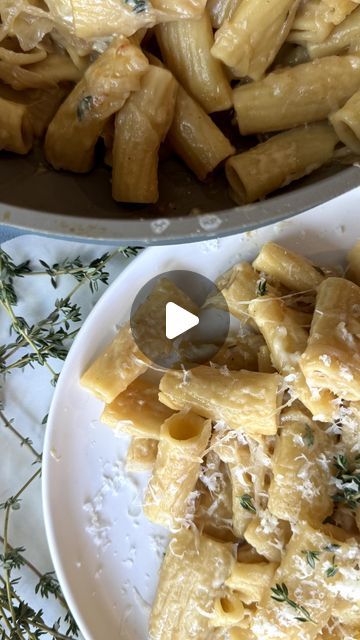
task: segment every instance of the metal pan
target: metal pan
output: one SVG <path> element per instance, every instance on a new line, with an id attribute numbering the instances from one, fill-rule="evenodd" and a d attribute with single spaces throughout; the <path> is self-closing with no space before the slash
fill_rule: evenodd
<path id="1" fill-rule="evenodd" d="M 285 219 L 327 201 L 360 185 L 360 169 L 355 166 L 349 167 L 333 166 L 319 171 L 262 202 L 239 207 L 235 207 L 229 196 L 225 177 L 219 176 L 211 183 L 204 185 L 195 180 L 180 161 L 170 159 L 162 165 L 160 176 L 160 202 L 155 206 L 121 206 L 111 200 L 110 173 L 104 166 L 85 176 L 51 171 L 43 162 L 40 155 L 34 154 L 24 158 L 8 154 L 0 157 L 0 223 L 26 231 L 97 242 L 132 243 L 150 245 L 197 241 L 246 231 Z"/>

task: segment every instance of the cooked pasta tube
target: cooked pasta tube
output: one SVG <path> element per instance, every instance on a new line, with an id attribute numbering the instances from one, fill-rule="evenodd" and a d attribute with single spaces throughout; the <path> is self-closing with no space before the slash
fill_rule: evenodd
<path id="1" fill-rule="evenodd" d="M 360 153 L 360 91 L 357 91 L 340 110 L 331 115 L 329 119 L 339 139 L 349 148 L 356 153 Z"/>
<path id="2" fill-rule="evenodd" d="M 307 347 L 300 360 L 300 365 L 309 386 L 319 389 L 327 388 L 341 398 L 348 400 L 360 401 L 360 395 L 360 287 L 345 279 L 332 277 L 326 280 L 319 286 L 314 315 Z"/>
<path id="3" fill-rule="evenodd" d="M 246 604 L 257 603 L 261 604 L 265 595 L 268 591 L 278 565 L 274 563 L 263 562 L 246 564 L 237 562 L 234 566 L 230 575 L 225 584 L 230 588 L 238 592 L 242 600 Z"/>
<path id="4" fill-rule="evenodd" d="M 323 4 L 329 8 L 329 19 L 333 25 L 337 25 L 344 21 L 346 17 L 354 11 L 359 4 L 359 0 L 322 0 Z"/>
<path id="5" fill-rule="evenodd" d="M 232 524 L 232 488 L 227 465 L 222 462 L 217 454 L 212 450 L 210 445 L 210 450 L 206 457 L 196 488 L 201 493 L 196 504 L 196 510 L 194 518 L 194 523 L 200 532 L 222 541 L 227 542 L 236 542 L 236 537 L 234 536 Z"/>
<path id="6" fill-rule="evenodd" d="M 71 6 L 73 26 L 76 36 L 88 40 L 100 39 L 110 37 L 116 34 L 122 34 L 129 37 L 141 28 L 150 28 L 159 22 L 189 18 L 201 17 L 207 0 L 184 0 L 174 3 L 169 0 L 153 0 L 149 2 L 145 0 L 130 0 L 126 2 L 114 4 L 113 0 L 103 0 L 100 6 L 88 0 L 71 0 Z M 58 5 L 59 1 L 54 3 Z"/>
<path id="7" fill-rule="evenodd" d="M 266 373 L 274 373 L 274 367 L 272 363 L 270 351 L 267 345 L 261 345 L 258 352 L 258 371 Z"/>
<path id="8" fill-rule="evenodd" d="M 139 48 L 131 43 L 124 37 L 120 37 L 88 68 L 83 78 L 76 86 L 63 103 L 49 126 L 45 141 L 45 154 L 48 161 L 57 169 L 64 169 L 81 173 L 89 171 L 93 166 L 95 146 L 108 117 L 121 108 L 132 91 L 138 90 L 140 86 L 140 80 L 148 66 L 148 61 Z"/>
<path id="9" fill-rule="evenodd" d="M 158 441 L 150 438 L 132 437 L 130 445 L 127 453 L 126 464 L 126 470 L 132 472 L 139 472 L 152 470 L 156 460 L 158 445 Z"/>
<path id="10" fill-rule="evenodd" d="M 178 371 L 168 371 L 161 380 L 159 398 L 161 402 L 176 410 L 185 408 L 192 410 L 200 415 L 219 421 L 224 420 L 231 429 L 240 429 L 250 434 L 261 434 L 270 435 L 276 433 L 278 425 L 278 409 L 282 402 L 281 379 L 277 374 L 269 374 L 245 371 L 225 371 L 208 366 L 200 366 L 191 370 L 188 374 L 186 383 L 182 385 L 183 373 Z"/>
<path id="11" fill-rule="evenodd" d="M 263 338 L 258 332 L 254 333 L 249 332 L 248 334 L 243 337 L 229 338 L 224 345 L 211 361 L 221 366 L 225 365 L 231 370 L 239 370 L 243 369 L 253 371 L 258 371 L 258 353 L 260 348 L 265 345 Z"/>
<path id="12" fill-rule="evenodd" d="M 245 540 L 254 548 L 261 558 L 272 562 L 279 563 L 281 559 L 284 550 L 291 536 L 291 529 L 288 521 L 280 520 L 268 510 L 261 512 L 261 516 L 256 515 L 250 520 L 244 533 Z"/>
<path id="13" fill-rule="evenodd" d="M 42 46 L 36 47 L 30 51 L 15 51 L 11 49 L 11 42 L 12 41 L 8 42 L 6 40 L 1 42 L 0 51 L 0 60 L 8 62 L 15 65 L 23 66 L 42 61 L 47 57 L 48 53 Z"/>
<path id="14" fill-rule="evenodd" d="M 229 590 L 221 597 L 219 597 L 215 600 L 213 613 L 210 619 L 210 624 L 215 627 L 224 627 L 228 628 L 236 625 L 245 617 L 245 611 L 243 603 L 239 594 L 233 591 Z"/>
<path id="15" fill-rule="evenodd" d="M 187 165 L 200 180 L 204 180 L 211 173 L 225 160 L 236 151 L 230 142 L 207 114 L 205 110 L 179 85 L 176 100 L 173 120 L 168 133 L 168 140 L 175 152 Z"/>
<path id="16" fill-rule="evenodd" d="M 17 90 L 32 89 L 45 89 L 53 87 L 62 82 L 78 82 L 83 75 L 84 69 L 78 69 L 69 56 L 55 54 L 51 54 L 47 58 L 40 62 L 34 63 L 24 67 L 7 61 L 0 60 L 0 79 L 12 87 Z"/>
<path id="17" fill-rule="evenodd" d="M 21 91 L 16 90 L 7 85 L 0 85 L 0 97 L 26 106 L 27 115 L 30 121 L 33 132 L 36 137 L 41 137 L 45 132 L 50 121 L 51 121 L 65 96 L 68 94 L 69 90 L 62 86 L 58 86 L 47 89 L 32 89 Z"/>
<path id="18" fill-rule="evenodd" d="M 117 114 L 115 118 L 115 131 L 112 158 L 112 195 L 115 200 L 125 202 L 152 203 L 158 201 L 158 156 L 159 148 L 169 129 L 174 113 L 177 84 L 171 73 L 165 69 L 149 65 L 148 69 L 142 78 L 140 89 L 131 95 L 124 106 Z"/>
<path id="19" fill-rule="evenodd" d="M 240 131 L 243 135 L 274 131 L 280 131 L 327 118 L 329 114 L 342 107 L 345 103 L 360 87 L 360 58 L 353 56 L 329 56 L 289 68 L 279 69 L 269 74 L 262 80 L 237 87 L 234 91 L 234 105 L 238 120 Z"/>
<path id="20" fill-rule="evenodd" d="M 308 42 L 322 42 L 330 33 L 334 25 L 331 21 L 331 11 L 322 0 L 302 0 L 299 7 L 289 35 L 287 41 L 302 45 Z"/>
<path id="21" fill-rule="evenodd" d="M 211 173 L 230 155 L 234 153 L 235 149 L 198 102 L 196 102 L 178 83 L 173 118 L 168 134 L 167 139 L 175 152 L 188 166 L 192 170 L 199 180 L 204 180 Z M 147 54 L 151 65 L 164 67 L 163 63 L 157 58 L 151 54 Z"/>
<path id="22" fill-rule="evenodd" d="M 263 198 L 270 193 L 310 173 L 331 160 L 338 138 L 331 126 L 324 123 L 299 128 L 275 135 L 265 142 L 258 145 L 254 148 L 235 156 L 230 157 L 225 163 L 226 175 L 232 189 L 232 193 L 238 204 L 250 203 Z"/>
<path id="23" fill-rule="evenodd" d="M 88 389 L 96 396 L 107 403 L 111 403 L 121 392 L 125 391 L 130 384 L 148 368 L 148 362 L 136 345 L 133 339 L 131 330 L 127 322 L 118 332 L 112 341 L 83 374 L 80 381 L 82 386 Z"/>
<path id="24" fill-rule="evenodd" d="M 204 639 L 209 637 L 211 628 L 210 621 L 216 599 L 223 594 L 223 584 L 231 572 L 234 561 L 231 551 L 232 545 L 213 540 L 205 535 L 197 535 L 190 530 L 182 530 L 170 543 L 162 566 L 155 600 L 150 619 L 149 637 L 153 640 L 188 640 L 192 637 Z"/>
<path id="25" fill-rule="evenodd" d="M 127 389 L 118 395 L 111 403 L 106 405 L 101 416 L 101 421 L 105 424 L 109 425 L 117 431 L 127 433 L 138 438 L 159 439 L 160 435 L 160 428 L 162 424 L 171 414 L 171 410 L 158 400 L 158 386 L 144 377 L 139 377 L 130 384 Z"/>
<path id="26" fill-rule="evenodd" d="M 320 392 L 309 388 L 300 367 L 300 357 L 306 348 L 308 339 L 308 332 L 297 320 L 292 310 L 288 308 L 281 299 L 257 299 L 249 305 L 249 313 L 255 321 L 265 340 L 269 349 L 272 363 L 279 372 L 284 376 L 292 398 L 299 398 L 302 402 L 318 420 L 326 422 L 334 420 L 336 416 L 336 397 L 325 389 Z M 309 274 L 312 265 L 308 262 Z M 292 276 L 296 278 L 296 270 Z"/>
<path id="27" fill-rule="evenodd" d="M 347 278 L 348 278 L 356 284 L 360 286 L 360 240 L 355 243 L 355 244 L 349 252 L 347 256 L 348 262 L 348 267 L 346 271 Z"/>
<path id="28" fill-rule="evenodd" d="M 243 542 L 239 545 L 236 556 L 238 562 L 243 563 L 250 563 L 248 564 L 262 562 L 267 559 L 261 555 L 257 553 L 256 549 L 246 542 Z"/>
<path id="29" fill-rule="evenodd" d="M 201 19 L 181 20 L 175 22 L 159 24 L 156 28 L 156 34 L 165 64 L 189 93 L 200 103 L 207 113 L 228 109 L 232 107 L 232 95 L 230 86 L 220 62 L 213 57 L 210 52 L 213 42 L 213 34 L 209 15 L 206 9 Z"/>
<path id="30" fill-rule="evenodd" d="M 0 98 L 0 149 L 3 149 L 24 155 L 31 149 L 33 140 L 33 131 L 27 109 L 25 105 Z"/>
<path id="31" fill-rule="evenodd" d="M 257 298 L 258 295 L 276 294 L 276 289 L 272 286 L 266 283 L 266 291 L 262 291 L 261 277 L 248 262 L 240 262 L 235 265 L 216 280 L 216 284 L 227 304 L 228 309 L 233 316 L 244 322 L 249 320 L 248 308 L 250 301 Z"/>
<path id="32" fill-rule="evenodd" d="M 189 509 L 189 498 L 195 487 L 199 473 L 200 465 L 210 437 L 212 423 L 190 412 L 176 414 L 166 419 L 161 428 L 158 451 L 153 473 L 148 486 L 143 505 L 144 513 L 148 519 L 171 530 L 181 527 Z"/>
<path id="33" fill-rule="evenodd" d="M 257 609 L 251 618 L 250 627 L 257 639 L 264 638 L 264 629 L 272 628 L 272 638 L 286 638 L 290 640 L 314 640 L 329 620 L 339 596 L 339 591 L 346 583 L 345 572 L 349 570 L 348 566 L 355 563 L 358 552 L 358 543 L 354 540 L 349 544 L 345 544 L 332 550 L 337 541 L 320 529 L 315 530 L 305 523 L 298 523 L 288 544 L 280 566 L 275 573 L 272 583 L 262 608 Z M 304 609 L 294 608 L 281 599 L 282 594 L 298 606 Z M 338 565 L 339 570 L 331 577 L 332 560 Z M 308 551 L 315 551 L 317 558 L 310 563 Z M 346 561 L 346 556 L 354 558 Z"/>
<path id="34" fill-rule="evenodd" d="M 328 37 L 322 43 L 308 43 L 307 48 L 309 54 L 311 58 L 315 58 L 334 55 L 339 55 L 345 53 L 354 53 L 359 50 L 360 34 L 360 7 L 359 7 L 337 26 L 332 31 Z"/>
<path id="35" fill-rule="evenodd" d="M 175 3 L 171 0 L 152 0 L 151 4 L 158 12 L 158 22 L 179 19 L 200 17 L 204 10 L 206 4 L 206 0 L 181 0 Z"/>
<path id="36" fill-rule="evenodd" d="M 300 0 L 270 0 L 265 3 L 261 0 L 242 0 L 233 16 L 225 22 L 215 34 L 215 41 L 211 51 L 214 56 L 230 67 L 234 76 L 239 78 L 244 77 L 249 77 L 255 80 L 260 79 L 274 60 L 289 32 Z"/>
<path id="37" fill-rule="evenodd" d="M 289 416 L 277 438 L 274 451 L 272 469 L 273 475 L 270 483 L 268 508 L 270 512 L 278 518 L 292 522 L 307 521 L 311 526 L 318 527 L 333 510 L 333 488 L 330 483 L 331 473 L 331 461 L 333 457 L 332 443 L 330 437 L 304 414 L 301 418 L 292 420 L 292 414 L 290 409 Z"/>
<path id="38" fill-rule="evenodd" d="M 267 275 L 273 280 L 279 282 L 290 290 L 299 292 L 317 288 L 324 279 L 324 275 L 320 269 L 312 264 L 308 259 L 273 242 L 269 242 L 263 245 L 257 257 L 252 264 L 254 269 Z"/>
<path id="39" fill-rule="evenodd" d="M 231 19 L 234 14 L 242 1 L 243 0 L 208 0 L 206 6 L 209 13 L 213 29 L 218 29 L 225 21 Z"/>
<path id="40" fill-rule="evenodd" d="M 219 456 L 222 461 L 227 464 L 232 486 L 232 526 L 234 534 L 238 538 L 242 537 L 249 522 L 254 516 L 253 510 L 255 511 L 253 504 L 254 494 L 254 486 L 251 475 L 252 467 L 252 462 L 249 448 L 246 444 L 240 445 L 236 437 L 231 437 L 232 434 L 220 431 L 215 433 L 211 441 L 211 447 Z M 250 508 L 246 508 L 249 502 Z"/>

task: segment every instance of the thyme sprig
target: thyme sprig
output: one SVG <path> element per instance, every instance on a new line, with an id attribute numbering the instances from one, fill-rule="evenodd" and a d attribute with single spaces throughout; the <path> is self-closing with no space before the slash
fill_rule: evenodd
<path id="1" fill-rule="evenodd" d="M 106 266 L 116 255 L 121 254 L 127 258 L 137 255 L 141 247 L 118 248 L 111 253 L 106 253 L 86 264 L 80 257 L 65 260 L 50 265 L 43 260 L 38 260 L 43 270 L 34 270 L 29 260 L 17 264 L 7 253 L 0 249 L 0 306 L 9 317 L 11 339 L 8 344 L 0 345 L 0 373 L 4 377 L 13 371 L 27 367 L 45 366 L 51 374 L 51 382 L 55 386 L 59 373 L 53 368 L 54 362 L 64 360 L 73 339 L 77 333 L 82 319 L 81 309 L 72 299 L 80 288 L 87 284 L 92 294 L 97 291 L 100 283 L 107 285 L 110 278 Z M 9 497 L 0 504 L 0 508 L 4 513 L 4 526 L 0 541 L 3 547 L 0 557 L 0 640 L 37 640 L 46 634 L 57 640 L 70 640 L 78 636 L 78 628 L 62 594 L 57 578 L 53 572 L 41 573 L 25 556 L 25 548 L 11 546 L 9 539 L 9 525 L 12 513 L 21 509 L 23 495 L 27 489 L 41 474 L 41 452 L 37 451 L 30 439 L 22 434 L 12 419 L 5 415 L 4 407 L 0 403 L 0 423 L 19 440 L 21 446 L 27 448 L 34 458 L 34 464 L 40 465 L 15 495 Z M 76 283 L 66 297 L 56 299 L 54 307 L 48 315 L 34 324 L 14 312 L 19 300 L 15 282 L 19 277 L 48 276 L 52 285 L 56 290 L 61 276 L 70 276 Z M 50 626 L 45 623 L 42 609 L 35 610 L 18 594 L 16 588 L 22 578 L 13 576 L 13 571 L 18 571 L 26 566 L 38 579 L 34 592 L 41 598 L 54 597 L 65 609 L 65 615 Z M 65 623 L 65 634 L 60 630 Z M 47 415 L 41 423 L 46 425 Z"/>
<path id="2" fill-rule="evenodd" d="M 320 553 L 319 551 L 309 550 L 303 550 L 301 553 L 305 556 L 307 564 L 313 569 L 315 569 L 315 564 L 317 560 L 319 560 Z"/>
<path id="3" fill-rule="evenodd" d="M 0 304 L 7 313 L 10 319 L 10 331 L 17 336 L 14 341 L 6 345 L 0 345 L 0 373 L 9 373 L 14 369 L 32 367 L 36 364 L 45 365 L 50 372 L 52 384 L 55 385 L 59 375 L 48 360 L 53 359 L 64 360 L 71 344 L 79 329 L 76 325 L 82 321 L 81 309 L 71 299 L 84 284 L 88 283 L 91 293 L 97 292 L 100 283 L 107 285 L 109 280 L 109 272 L 104 268 L 114 257 L 120 253 L 126 257 L 135 256 L 140 251 L 140 247 L 117 248 L 112 254 L 108 252 L 86 264 L 78 257 L 72 260 L 67 258 L 50 266 L 45 260 L 38 260 L 45 269 L 41 271 L 31 270 L 29 261 L 16 265 L 7 253 L 0 249 Z M 14 286 L 14 278 L 30 276 L 49 275 L 52 287 L 57 288 L 59 277 L 65 275 L 73 277 L 77 283 L 67 296 L 56 299 L 53 310 L 44 318 L 32 325 L 24 318 L 15 314 L 14 309 L 18 301 Z M 15 359 L 15 355 L 22 347 L 27 347 L 28 351 Z"/>
<path id="4" fill-rule="evenodd" d="M 334 460 L 338 490 L 336 494 L 332 497 L 334 501 L 343 504 L 353 511 L 360 503 L 360 456 L 357 456 L 352 464 L 350 462 L 346 455 L 342 454 L 338 454 Z"/>
<path id="5" fill-rule="evenodd" d="M 270 588 L 274 595 L 270 595 L 272 599 L 280 603 L 285 603 L 295 610 L 299 615 L 294 616 L 295 619 L 301 622 L 308 622 L 315 623 L 311 616 L 309 612 L 304 606 L 300 605 L 290 598 L 289 595 L 288 589 L 285 583 L 278 584 L 277 582 L 276 587 Z"/>
<path id="6" fill-rule="evenodd" d="M 238 496 L 240 503 L 241 507 L 244 509 L 253 513 L 256 513 L 256 507 L 254 506 L 252 497 L 248 494 L 243 494 L 242 496 Z"/>

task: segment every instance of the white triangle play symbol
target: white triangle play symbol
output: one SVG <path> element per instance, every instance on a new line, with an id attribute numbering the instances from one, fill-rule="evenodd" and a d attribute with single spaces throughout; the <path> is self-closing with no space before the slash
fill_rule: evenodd
<path id="1" fill-rule="evenodd" d="M 166 337 L 169 339 L 173 339 L 199 324 L 199 318 L 195 315 L 173 302 L 168 302 L 166 305 Z"/>

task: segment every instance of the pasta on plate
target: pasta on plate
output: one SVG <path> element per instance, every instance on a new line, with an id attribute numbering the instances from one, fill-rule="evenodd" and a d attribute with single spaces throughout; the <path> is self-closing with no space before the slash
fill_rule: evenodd
<path id="1" fill-rule="evenodd" d="M 164 558 L 149 623 L 150 640 L 320 640 L 325 639 L 360 640 L 360 241 L 350 251 L 345 275 L 335 268 L 323 268 L 271 241 L 262 247 L 253 263 L 237 263 L 216 282 L 228 302 L 234 321 L 228 341 L 212 361 L 186 371 L 154 368 L 134 344 L 127 324 L 82 375 L 81 384 L 106 404 L 100 420 L 113 429 L 131 436 L 127 460 L 127 470 L 151 474 L 142 504 L 146 517 L 169 530 L 169 545 Z M 139 307 L 137 314 L 148 313 L 149 300 L 154 294 L 159 304 L 168 289 L 162 285 Z M 217 304 L 216 296 L 205 303 Z"/>
<path id="2" fill-rule="evenodd" d="M 224 171 L 233 200 L 240 205 L 253 202 L 347 155 L 360 154 L 360 0 L 175 0 L 0 0 L 0 151 L 27 155 L 35 145 L 41 144 L 49 169 L 88 173 L 98 161 L 106 164 L 111 172 L 112 196 L 117 202 L 156 203 L 159 197 L 158 171 L 163 157 L 175 154 L 200 181 L 210 181 L 214 173 Z"/>

